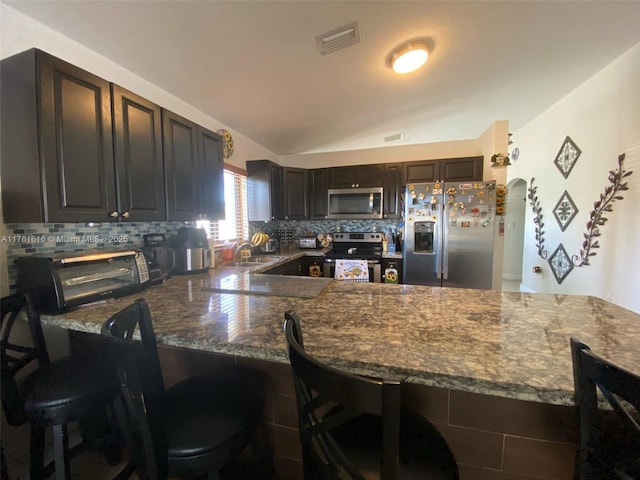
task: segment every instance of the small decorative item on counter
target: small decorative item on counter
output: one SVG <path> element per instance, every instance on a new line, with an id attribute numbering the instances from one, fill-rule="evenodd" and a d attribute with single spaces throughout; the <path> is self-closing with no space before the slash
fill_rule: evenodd
<path id="1" fill-rule="evenodd" d="M 390 263 L 390 267 L 386 269 L 385 268 L 384 279 L 384 283 L 398 284 L 398 272 L 393 263 Z"/>
<path id="2" fill-rule="evenodd" d="M 492 167 L 501 166 L 507 166 L 511 165 L 509 156 L 507 153 L 506 155 L 502 153 L 497 153 L 491 156 Z"/>
<path id="3" fill-rule="evenodd" d="M 318 264 L 318 263 L 314 261 L 312 265 L 310 265 L 309 270 L 309 276 L 312 277 L 320 277 L 322 276 L 322 272 L 321 268 Z"/>

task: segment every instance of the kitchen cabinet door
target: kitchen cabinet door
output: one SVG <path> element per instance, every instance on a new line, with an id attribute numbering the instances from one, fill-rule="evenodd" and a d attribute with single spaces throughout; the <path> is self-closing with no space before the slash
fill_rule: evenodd
<path id="1" fill-rule="evenodd" d="M 162 113 L 163 129 L 163 143 L 165 176 L 167 200 L 167 221 L 191 221 L 196 219 L 200 212 L 199 188 L 200 188 L 199 170 L 197 125 L 190 121 L 172 112 L 163 109 Z"/>
<path id="2" fill-rule="evenodd" d="M 307 169 L 295 168 L 283 168 L 284 220 L 300 220 L 309 218 L 308 173 Z"/>
<path id="3" fill-rule="evenodd" d="M 358 165 L 330 168 L 330 188 L 349 188 L 372 187 L 379 187 L 383 186 L 384 178 L 384 165 L 370 164 L 372 165 Z"/>
<path id="4" fill-rule="evenodd" d="M 2 60 L 1 71 L 2 183 L 5 222 L 69 222 L 114 221 L 118 218 L 113 146 L 110 83 L 101 78 L 36 49 L 27 51 Z"/>
<path id="5" fill-rule="evenodd" d="M 364 165 L 356 166 L 358 187 L 381 187 L 384 183 L 384 165 L 379 165 L 376 164 L 372 165 Z"/>
<path id="6" fill-rule="evenodd" d="M 328 191 L 329 169 L 313 169 L 309 171 L 309 196 L 310 210 L 309 219 L 325 219 L 328 215 Z"/>
<path id="7" fill-rule="evenodd" d="M 383 194 L 383 202 L 384 206 L 383 211 L 384 218 L 398 218 L 402 215 L 400 197 L 404 185 L 403 174 L 403 163 L 393 163 L 385 165 L 385 178 Z"/>
<path id="8" fill-rule="evenodd" d="M 430 160 L 426 161 L 422 161 L 406 162 L 404 172 L 405 182 L 406 184 L 413 183 L 418 183 L 433 182 L 437 180 L 441 180 L 440 175 L 440 164 L 439 160 Z"/>
<path id="9" fill-rule="evenodd" d="M 248 175 L 247 179 L 248 201 L 248 217 L 249 221 L 264 221 L 279 220 L 283 219 L 283 171 L 282 167 L 268 160 L 254 160 L 246 162 L 247 171 Z"/>
<path id="10" fill-rule="evenodd" d="M 441 164 L 440 168 L 442 179 L 445 181 L 470 181 L 475 180 L 480 182 L 483 178 L 483 159 L 482 155 L 477 157 L 472 157 L 445 159 L 441 160 Z"/>
<path id="11" fill-rule="evenodd" d="M 118 181 L 119 209 L 120 219 L 131 221 L 166 221 L 166 204 L 162 144 L 161 108 L 149 101 L 116 85 L 112 85 L 115 166 Z"/>
<path id="12" fill-rule="evenodd" d="M 198 150 L 200 177 L 201 182 L 200 187 L 200 203 L 199 218 L 211 220 L 223 220 L 225 216 L 224 181 L 224 169 L 223 140 L 221 136 L 216 133 L 199 126 L 197 131 L 199 146 Z"/>

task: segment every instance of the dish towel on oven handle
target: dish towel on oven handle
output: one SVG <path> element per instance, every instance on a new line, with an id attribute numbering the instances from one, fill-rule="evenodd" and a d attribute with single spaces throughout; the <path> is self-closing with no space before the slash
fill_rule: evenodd
<path id="1" fill-rule="evenodd" d="M 336 280 L 347 281 L 369 282 L 369 272 L 368 265 L 366 260 L 359 260 L 337 259 L 335 262 L 335 272 L 334 277 Z"/>

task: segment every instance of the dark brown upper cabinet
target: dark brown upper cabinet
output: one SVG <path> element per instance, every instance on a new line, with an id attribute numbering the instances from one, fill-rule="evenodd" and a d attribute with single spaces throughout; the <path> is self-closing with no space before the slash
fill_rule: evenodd
<path id="1" fill-rule="evenodd" d="M 119 214 L 121 218 L 131 221 L 159 221 L 166 220 L 166 211 L 162 143 L 161 108 L 149 101 L 116 85 L 112 85 L 114 140 L 114 148 L 119 200 Z"/>
<path id="2" fill-rule="evenodd" d="M 197 218 L 200 208 L 198 168 L 199 163 L 197 142 L 198 138 L 196 124 L 174 113 L 163 109 L 162 113 L 164 160 L 167 200 L 168 221 L 190 221 Z"/>
<path id="3" fill-rule="evenodd" d="M 110 86 L 109 82 L 36 49 L 32 49 L 2 60 L 0 65 L 2 144 L 2 190 L 4 209 L 4 221 L 10 223 L 116 221 L 119 217 L 117 198 L 113 145 Z"/>
<path id="4" fill-rule="evenodd" d="M 166 184 L 168 221 L 191 221 L 199 219 L 215 220 L 224 218 L 224 188 L 222 142 L 221 136 L 163 108 L 162 112 L 165 178 Z"/>
<path id="5" fill-rule="evenodd" d="M 203 127 L 199 126 L 197 131 L 199 152 L 200 169 L 201 173 L 200 178 L 201 182 L 200 189 L 200 212 L 201 218 L 212 220 L 225 220 L 224 173 L 223 140 L 220 135 Z"/>
<path id="6" fill-rule="evenodd" d="M 309 219 L 309 200 L 308 177 L 308 169 L 285 167 L 283 170 L 283 198 L 284 220 L 298 220 Z"/>
<path id="7" fill-rule="evenodd" d="M 402 216 L 400 196 L 404 185 L 403 172 L 403 163 L 392 163 L 385 166 L 385 177 L 383 195 L 383 214 L 384 218 L 398 218 Z"/>
<path id="8" fill-rule="evenodd" d="M 372 164 L 367 165 L 360 165 L 330 168 L 330 175 L 329 188 L 349 188 L 372 187 L 382 187 L 384 180 L 384 165 Z"/>
<path id="9" fill-rule="evenodd" d="M 283 203 L 284 194 L 283 191 L 283 168 L 275 163 L 268 160 L 254 160 L 246 162 L 247 173 L 248 215 L 248 221 L 263 221 L 280 220 L 284 218 Z"/>
<path id="10" fill-rule="evenodd" d="M 329 169 L 324 168 L 322 169 L 313 169 L 309 170 L 309 206 L 310 208 L 309 219 L 325 219 L 328 215 L 328 191 Z"/>
<path id="11" fill-rule="evenodd" d="M 441 160 L 441 164 L 440 168 L 442 179 L 446 181 L 460 181 L 483 180 L 483 162 L 484 158 L 481 156 L 474 157 L 454 158 Z"/>
<path id="12" fill-rule="evenodd" d="M 417 161 L 405 163 L 405 173 L 404 175 L 406 183 L 419 183 L 432 182 L 440 179 L 440 162 L 437 160 L 429 160 L 427 161 Z"/>
<path id="13" fill-rule="evenodd" d="M 467 157 L 420 161 L 405 162 L 405 183 L 418 183 L 433 182 L 438 180 L 443 181 L 481 181 L 483 177 L 483 156 Z"/>

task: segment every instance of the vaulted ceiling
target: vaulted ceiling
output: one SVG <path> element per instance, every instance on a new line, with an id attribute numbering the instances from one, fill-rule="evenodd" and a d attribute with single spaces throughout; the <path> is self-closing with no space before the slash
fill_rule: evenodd
<path id="1" fill-rule="evenodd" d="M 493 121 L 507 119 L 515 131 L 640 41 L 640 2 L 590 1 L 151 1 L 2 1 L 6 4 L 68 36 L 171 93 L 277 154 L 447 141 L 478 137 Z M 392 49 L 405 41 L 417 38 L 429 38 L 433 51 L 424 69 L 404 76 L 395 75 L 386 62 Z M 356 21 L 362 38 L 358 44 L 321 56 L 315 36 Z M 402 138 L 388 144 L 383 138 L 402 132 Z"/>

